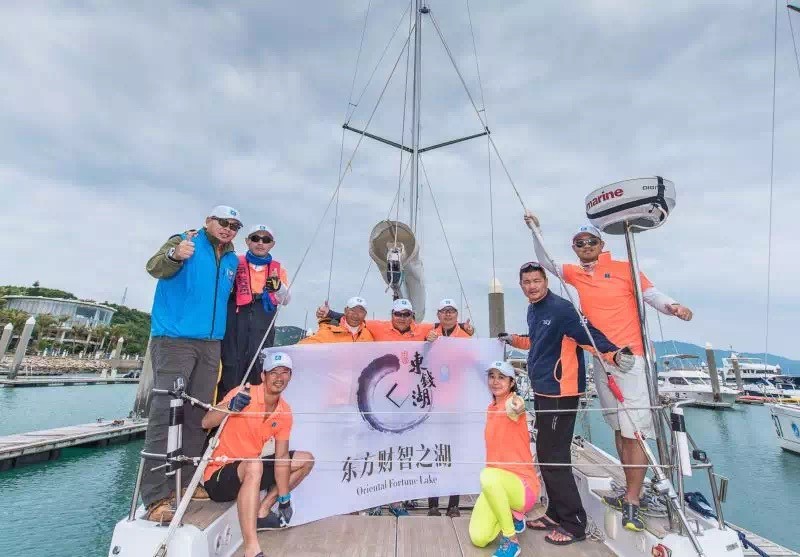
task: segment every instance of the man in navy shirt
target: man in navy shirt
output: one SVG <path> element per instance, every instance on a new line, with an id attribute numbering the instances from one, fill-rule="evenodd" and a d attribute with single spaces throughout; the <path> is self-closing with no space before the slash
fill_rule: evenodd
<path id="1" fill-rule="evenodd" d="M 549 502 L 546 514 L 538 520 L 529 522 L 528 527 L 539 530 L 551 530 L 545 540 L 556 545 L 566 545 L 586 538 L 586 516 L 570 467 L 546 465 L 571 463 L 571 444 L 580 396 L 586 391 L 586 376 L 583 353 L 584 348 L 592 351 L 592 339 L 605 360 L 623 370 L 632 368 L 633 358 L 629 350 L 621 349 L 609 341 L 604 334 L 587 322 L 590 338 L 573 304 L 549 291 L 545 270 L 537 262 L 524 263 L 519 272 L 520 287 L 530 303 L 527 310 L 528 336 L 500 334 L 500 338 L 517 348 L 528 350 L 527 370 L 533 390 L 537 429 L 536 450 Z"/>

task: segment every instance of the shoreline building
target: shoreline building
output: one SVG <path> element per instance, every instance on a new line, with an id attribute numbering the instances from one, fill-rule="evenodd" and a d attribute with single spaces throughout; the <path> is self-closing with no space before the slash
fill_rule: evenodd
<path id="1" fill-rule="evenodd" d="M 96 346 L 105 340 L 104 338 L 92 338 L 92 331 L 99 326 L 109 327 L 113 316 L 117 312 L 114 308 L 93 302 L 69 299 L 21 295 L 7 295 L 2 298 L 7 302 L 5 308 L 22 311 L 33 316 L 48 315 L 58 318 L 61 322 L 56 331 L 44 338 L 60 344 L 82 345 L 88 348 Z M 72 338 L 67 338 L 68 334 L 85 327 L 86 338 L 77 338 L 73 333 Z"/>

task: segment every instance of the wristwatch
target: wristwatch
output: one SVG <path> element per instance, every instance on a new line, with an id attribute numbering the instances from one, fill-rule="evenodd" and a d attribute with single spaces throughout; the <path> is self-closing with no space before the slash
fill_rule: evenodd
<path id="1" fill-rule="evenodd" d="M 180 262 L 180 260 L 173 257 L 175 250 L 174 246 L 167 251 L 166 257 L 171 261 L 176 262 Z"/>

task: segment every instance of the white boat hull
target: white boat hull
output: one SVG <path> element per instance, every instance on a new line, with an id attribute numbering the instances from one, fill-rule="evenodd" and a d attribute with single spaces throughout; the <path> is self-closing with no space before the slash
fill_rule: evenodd
<path id="1" fill-rule="evenodd" d="M 800 405 L 776 404 L 770 406 L 770 410 L 780 446 L 785 450 L 800 454 Z"/>

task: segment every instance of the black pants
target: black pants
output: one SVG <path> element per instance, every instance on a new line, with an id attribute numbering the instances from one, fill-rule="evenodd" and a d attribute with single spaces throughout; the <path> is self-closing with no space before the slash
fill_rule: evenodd
<path id="1" fill-rule="evenodd" d="M 448 502 L 448 509 L 452 507 L 459 507 L 460 495 L 450 495 Z M 431 497 L 427 499 L 429 508 L 438 508 L 439 502 L 439 497 Z"/>
<path id="2" fill-rule="evenodd" d="M 235 303 L 235 296 L 229 300 L 225 336 L 222 342 L 222 374 L 219 385 L 217 399 L 220 400 L 232 389 L 239 386 L 253 357 L 256 353 L 263 337 L 275 317 L 275 311 L 269 313 L 264 310 L 261 300 L 256 300 L 245 306 L 237 307 Z M 248 380 L 252 385 L 261 384 L 260 376 L 262 363 L 260 357 L 252 367 Z M 275 340 L 275 328 L 273 327 L 263 345 L 262 349 L 272 347 Z"/>
<path id="3" fill-rule="evenodd" d="M 546 463 L 571 463 L 571 445 L 579 400 L 579 396 L 557 397 L 545 397 L 536 395 L 534 402 L 536 412 L 536 425 L 537 431 L 536 450 L 541 472 L 549 502 L 546 514 L 550 519 L 558 523 L 568 532 L 574 536 L 581 537 L 585 536 L 587 518 L 575 482 L 571 467 L 563 466 L 548 467 Z M 569 412 L 549 413 L 538 413 L 542 410 L 569 410 Z"/>

